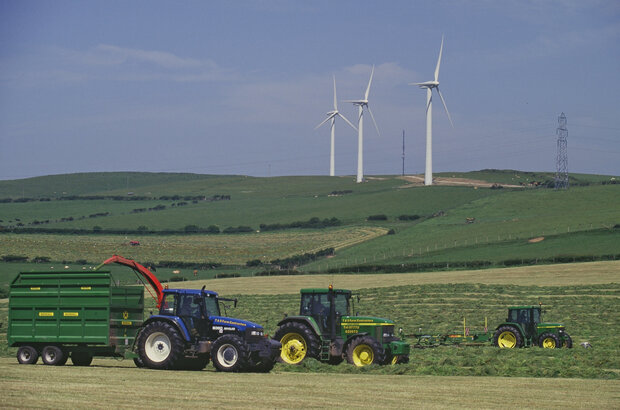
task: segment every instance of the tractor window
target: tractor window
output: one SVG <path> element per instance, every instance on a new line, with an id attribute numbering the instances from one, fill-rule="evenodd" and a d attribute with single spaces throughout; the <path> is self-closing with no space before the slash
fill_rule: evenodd
<path id="1" fill-rule="evenodd" d="M 519 315 L 518 322 L 521 323 L 529 323 L 530 321 L 530 317 L 529 310 L 527 309 L 520 309 L 519 311 Z"/>
<path id="2" fill-rule="evenodd" d="M 173 316 L 175 315 L 175 308 L 177 300 L 178 295 L 174 294 L 165 294 L 161 304 L 160 313 L 160 315 L 164 315 Z"/>
<path id="3" fill-rule="evenodd" d="M 204 300 L 205 301 L 206 313 L 207 316 L 219 316 L 220 314 L 219 304 L 217 298 L 213 296 L 209 296 L 205 295 Z"/>
<path id="4" fill-rule="evenodd" d="M 518 322 L 518 310 L 510 310 L 509 312 L 509 316 L 507 320 L 507 322 Z"/>
<path id="5" fill-rule="evenodd" d="M 540 323 L 540 309 L 533 309 L 533 323 Z"/>
<path id="6" fill-rule="evenodd" d="M 337 294 L 335 297 L 335 305 L 336 315 L 340 316 L 345 315 L 350 315 L 350 309 L 349 300 L 345 294 Z"/>
<path id="7" fill-rule="evenodd" d="M 302 300 L 300 310 L 301 315 L 315 316 L 320 315 L 325 315 L 329 314 L 329 302 L 327 294 L 302 294 Z"/>
<path id="8" fill-rule="evenodd" d="M 187 294 L 189 295 L 180 295 L 180 302 L 178 310 L 178 316 L 185 317 L 190 317 L 201 318 L 202 311 L 201 306 L 202 298 L 195 295 Z"/>

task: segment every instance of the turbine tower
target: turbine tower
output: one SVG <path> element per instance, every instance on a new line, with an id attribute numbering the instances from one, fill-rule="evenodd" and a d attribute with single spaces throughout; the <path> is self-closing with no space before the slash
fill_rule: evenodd
<path id="1" fill-rule="evenodd" d="M 316 125 L 315 130 L 320 127 L 328 121 L 331 120 L 331 140 L 330 163 L 330 176 L 335 176 L 335 119 L 338 115 L 348 124 L 354 129 L 357 130 L 355 126 L 339 112 L 337 108 L 336 85 L 335 75 L 333 76 L 334 92 L 334 107 L 333 111 L 327 112 L 327 118 L 317 126 Z"/>
<path id="2" fill-rule="evenodd" d="M 358 106 L 358 162 L 356 182 L 359 183 L 363 182 L 363 118 L 364 106 L 370 114 L 378 134 L 380 136 L 379 130 L 371 110 L 368 104 L 369 91 L 370 89 L 374 73 L 374 65 L 373 65 L 369 82 L 365 94 L 364 99 L 356 100 L 348 100 L 346 101 Z"/>
<path id="3" fill-rule="evenodd" d="M 444 38 L 443 35 L 438 59 L 434 75 L 434 80 L 421 83 L 410 83 L 410 85 L 418 85 L 419 87 L 427 90 L 426 117 L 426 156 L 425 179 L 424 181 L 425 185 L 432 185 L 432 90 L 436 89 L 439 95 L 449 120 L 453 128 L 452 121 L 444 99 L 439 89 L 439 83 L 438 78 L 441 61 Z"/>

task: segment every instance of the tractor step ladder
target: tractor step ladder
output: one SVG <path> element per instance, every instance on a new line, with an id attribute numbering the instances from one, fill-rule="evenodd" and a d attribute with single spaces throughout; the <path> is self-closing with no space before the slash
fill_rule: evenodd
<path id="1" fill-rule="evenodd" d="M 322 340 L 321 343 L 321 348 L 320 357 L 321 361 L 328 361 L 331 357 L 330 353 L 331 341 L 329 340 Z"/>

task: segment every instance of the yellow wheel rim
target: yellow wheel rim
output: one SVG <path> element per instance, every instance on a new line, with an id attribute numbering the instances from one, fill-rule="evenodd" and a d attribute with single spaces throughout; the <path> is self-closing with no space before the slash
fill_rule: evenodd
<path id="1" fill-rule="evenodd" d="M 498 346 L 501 348 L 515 348 L 517 343 L 516 337 L 513 332 L 509 331 L 504 331 L 499 335 L 498 340 Z"/>
<path id="2" fill-rule="evenodd" d="M 397 356 L 393 356 L 391 360 L 391 363 L 389 364 L 394 365 L 398 363 L 398 361 L 399 357 Z"/>
<path id="3" fill-rule="evenodd" d="M 551 337 L 548 337 L 543 340 L 542 345 L 543 348 L 556 348 L 556 344 L 555 340 Z"/>
<path id="4" fill-rule="evenodd" d="M 364 344 L 360 344 L 354 348 L 352 356 L 354 364 L 358 367 L 360 367 L 372 364 L 374 360 L 374 353 L 371 347 Z"/>
<path id="5" fill-rule="evenodd" d="M 291 364 L 297 364 L 301 362 L 306 356 L 307 352 L 307 347 L 306 343 L 304 339 L 300 334 L 296 333 L 288 333 L 282 337 L 281 342 L 282 346 L 281 351 L 281 357 L 284 362 Z"/>

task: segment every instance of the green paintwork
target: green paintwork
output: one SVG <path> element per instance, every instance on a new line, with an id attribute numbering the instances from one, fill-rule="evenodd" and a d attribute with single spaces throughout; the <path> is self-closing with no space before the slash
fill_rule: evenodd
<path id="1" fill-rule="evenodd" d="M 539 338 L 545 333 L 551 333 L 558 337 L 561 347 L 566 342 L 567 338 L 564 325 L 560 323 L 549 323 L 541 322 L 542 314 L 541 306 L 536 306 L 528 305 L 526 306 L 513 306 L 508 308 L 508 316 L 507 321 L 499 325 L 496 329 L 502 326 L 510 325 L 518 329 L 523 339 L 523 343 L 525 347 L 530 346 L 535 346 L 539 344 Z M 521 313 L 526 313 L 525 321 L 522 320 Z"/>
<path id="2" fill-rule="evenodd" d="M 41 346 L 51 344 L 73 346 L 81 348 L 88 346 L 99 353 L 121 354 L 132 347 L 137 332 L 143 321 L 144 296 L 142 286 L 115 286 L 110 273 L 105 271 L 50 271 L 46 272 L 20 272 L 10 285 L 7 338 L 9 346 L 36 345 Z"/>
<path id="3" fill-rule="evenodd" d="M 300 289 L 301 298 L 300 309 L 300 316 L 288 317 L 285 321 L 294 320 L 310 322 L 314 331 L 321 339 L 323 350 L 330 349 L 330 342 L 339 341 L 335 345 L 343 350 L 337 349 L 339 355 L 346 348 L 348 342 L 353 338 L 360 335 L 368 335 L 380 342 L 388 355 L 395 356 L 407 356 L 410 351 L 410 344 L 396 337 L 394 320 L 369 316 L 358 316 L 352 315 L 352 291 L 344 289 L 312 288 Z M 329 319 L 329 309 L 324 310 L 319 314 L 314 307 L 319 298 L 324 306 L 329 306 L 328 298 L 331 291 L 335 299 L 341 302 L 336 302 L 335 313 L 336 320 L 335 329 L 335 334 L 331 334 L 331 323 Z M 335 351 L 321 351 L 321 360 L 328 360 Z M 303 301 L 308 298 L 315 298 L 315 303 L 311 305 Z"/>

